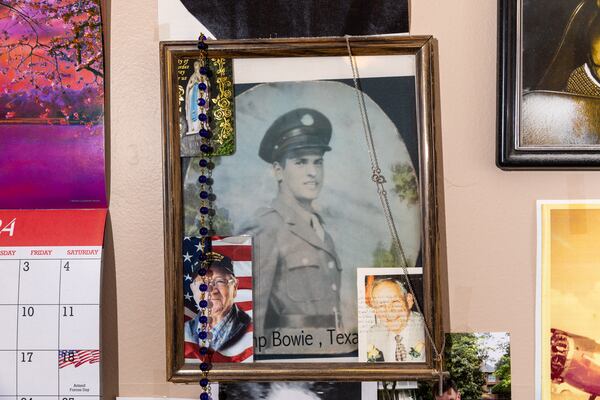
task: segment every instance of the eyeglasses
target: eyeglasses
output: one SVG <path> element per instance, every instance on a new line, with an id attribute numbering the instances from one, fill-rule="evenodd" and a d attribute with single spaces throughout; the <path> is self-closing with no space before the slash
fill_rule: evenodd
<path id="1" fill-rule="evenodd" d="M 222 289 L 234 283 L 235 283 L 235 279 L 231 278 L 229 279 L 219 279 L 211 280 L 206 283 L 209 287 L 215 287 L 219 289 Z"/>
<path id="2" fill-rule="evenodd" d="M 383 302 L 375 301 L 372 303 L 374 308 L 383 310 L 388 311 L 405 311 L 407 310 L 407 306 L 405 302 L 401 300 L 395 300 L 391 301 Z"/>

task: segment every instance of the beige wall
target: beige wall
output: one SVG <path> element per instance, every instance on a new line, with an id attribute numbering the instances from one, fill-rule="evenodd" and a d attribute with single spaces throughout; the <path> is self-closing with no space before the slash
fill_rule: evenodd
<path id="1" fill-rule="evenodd" d="M 600 178 L 592 172 L 503 172 L 495 167 L 496 35 L 496 0 L 412 0 L 412 34 L 434 34 L 439 43 L 442 127 L 444 161 L 450 309 L 450 323 L 452 331 L 511 331 L 512 337 L 514 399 L 529 400 L 533 398 L 534 341 L 535 200 L 542 198 L 600 198 Z M 113 0 L 110 12 L 111 58 L 111 222 L 104 280 L 104 314 L 105 394 L 109 397 L 117 393 L 122 396 L 198 396 L 198 386 L 173 385 L 165 382 L 165 365 L 161 139 L 158 42 L 156 1 Z"/>

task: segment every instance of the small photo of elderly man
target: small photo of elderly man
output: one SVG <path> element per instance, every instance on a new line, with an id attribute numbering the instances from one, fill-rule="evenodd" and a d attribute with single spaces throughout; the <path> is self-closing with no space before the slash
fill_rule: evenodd
<path id="1" fill-rule="evenodd" d="M 423 315 L 417 311 L 416 302 L 422 300 L 422 268 L 408 268 L 408 276 L 404 276 L 402 268 L 358 268 L 357 272 L 358 290 L 359 347 L 359 362 L 404 362 L 417 363 L 426 361 L 426 353 L 424 323 Z M 408 282 L 410 280 L 414 293 L 409 288 Z"/>
<path id="2" fill-rule="evenodd" d="M 199 337 L 200 328 L 206 323 L 209 331 L 208 347 L 213 352 L 212 357 L 213 362 L 253 362 L 252 319 L 252 287 L 251 283 L 252 259 L 252 239 L 248 236 L 237 236 L 217 239 L 212 241 L 212 252 L 206 254 L 211 266 L 203 273 L 198 255 L 199 237 L 186 237 L 183 244 L 184 272 L 184 346 L 185 358 L 190 362 L 197 362 L 201 359 L 200 348 L 204 343 Z M 207 294 L 211 312 L 209 318 L 198 313 L 202 287 Z"/>

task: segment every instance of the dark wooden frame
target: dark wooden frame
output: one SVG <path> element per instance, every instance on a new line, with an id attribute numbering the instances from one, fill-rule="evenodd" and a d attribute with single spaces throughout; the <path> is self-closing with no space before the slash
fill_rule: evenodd
<path id="1" fill-rule="evenodd" d="M 521 75 L 521 53 L 522 45 L 521 25 L 522 6 L 523 0 L 498 0 L 498 39 L 497 72 L 498 76 L 497 97 L 497 142 L 496 163 L 499 168 L 507 170 L 540 170 L 559 169 L 566 170 L 589 169 L 600 169 L 600 153 L 599 149 L 563 148 L 533 149 L 517 148 L 517 137 L 520 133 L 520 106 L 522 94 Z"/>
<path id="2" fill-rule="evenodd" d="M 416 94 L 419 135 L 420 192 L 422 217 L 424 288 L 424 314 L 439 349 L 443 340 L 440 277 L 442 270 L 443 204 L 440 138 L 436 113 L 438 101 L 435 69 L 435 41 L 429 36 L 410 37 L 355 37 L 350 40 L 354 55 L 414 55 L 416 64 Z M 174 115 L 178 105 L 175 94 L 177 57 L 199 55 L 195 42 L 160 42 L 161 65 L 163 125 L 165 253 L 165 294 L 166 314 L 167 380 L 174 382 L 197 382 L 200 372 L 197 364 L 185 364 L 183 352 L 183 289 L 181 284 L 183 276 L 182 258 L 183 218 L 180 148 Z M 292 363 L 258 363 L 215 364 L 210 372 L 210 378 L 219 381 L 251 380 L 256 381 L 288 380 L 329 381 L 432 379 L 437 374 L 431 350 L 428 346 L 428 362 L 408 365 L 397 363 Z M 320 38 L 313 39 L 220 40 L 209 43 L 209 56 L 238 58 L 267 57 L 347 56 L 345 38 Z"/>

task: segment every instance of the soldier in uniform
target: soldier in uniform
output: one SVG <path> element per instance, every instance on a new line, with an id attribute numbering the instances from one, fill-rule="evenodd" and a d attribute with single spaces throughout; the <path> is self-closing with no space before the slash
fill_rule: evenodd
<path id="1" fill-rule="evenodd" d="M 341 267 L 332 238 L 326 231 L 323 221 L 313 208 L 313 201 L 317 199 L 322 188 L 324 174 L 323 155 L 330 150 L 329 144 L 332 133 L 331 122 L 321 113 L 313 109 L 299 108 L 278 117 L 266 132 L 260 144 L 259 157 L 271 165 L 278 184 L 278 193 L 270 207 L 259 209 L 250 226 L 244 230 L 254 237 L 255 287 L 254 303 L 255 337 L 267 339 L 267 350 L 271 344 L 272 331 L 284 330 L 297 332 L 315 330 L 327 335 L 327 329 L 340 329 L 339 298 Z M 333 352 L 315 345 L 314 353 Z"/>

